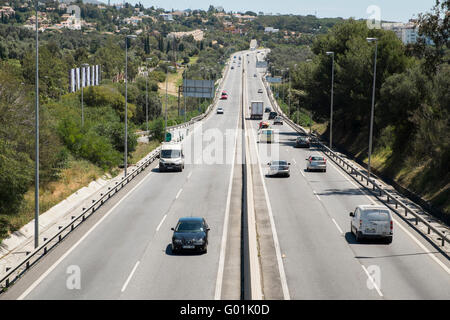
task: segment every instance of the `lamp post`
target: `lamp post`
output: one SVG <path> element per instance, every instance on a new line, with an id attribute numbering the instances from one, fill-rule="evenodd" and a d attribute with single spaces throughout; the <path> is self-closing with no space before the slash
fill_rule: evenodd
<path id="1" fill-rule="evenodd" d="M 127 53 L 128 43 L 128 39 L 132 39 L 136 38 L 136 35 L 127 35 L 125 38 L 126 59 L 125 60 L 125 126 L 124 157 L 124 175 L 126 178 L 127 172 L 127 157 L 128 153 L 127 146 L 127 136 L 128 132 L 127 117 L 127 80 L 128 82 L 127 75 L 128 56 Z"/>
<path id="2" fill-rule="evenodd" d="M 369 43 L 374 42 L 375 42 L 374 66 L 373 87 L 372 96 L 371 115 L 370 122 L 369 143 L 368 162 L 368 166 L 367 185 L 369 182 L 370 178 L 371 168 L 370 163 L 371 163 L 372 141 L 373 130 L 374 110 L 375 95 L 376 77 L 376 73 L 377 51 L 377 38 L 366 38 L 366 39 Z"/>
<path id="3" fill-rule="evenodd" d="M 330 141 L 329 146 L 331 150 L 332 146 L 332 142 L 333 122 L 333 106 L 334 86 L 334 52 L 330 51 L 325 53 L 328 55 L 331 55 L 332 59 L 332 71 L 331 90 L 331 96 L 330 115 Z"/>
<path id="4" fill-rule="evenodd" d="M 146 58 L 147 66 L 146 86 L 146 129 L 147 133 L 149 129 L 148 126 L 148 62 L 153 60 L 151 59 L 153 58 Z"/>
<path id="5" fill-rule="evenodd" d="M 312 98 L 310 101 L 310 114 L 309 129 L 309 133 L 311 137 L 312 129 L 312 123 L 313 119 L 312 114 Z M 306 62 L 312 62 L 312 59 L 306 59 Z"/>
<path id="6" fill-rule="evenodd" d="M 36 8 L 35 6 L 36 15 L 36 66 L 35 103 L 35 206 L 34 243 L 36 249 L 39 245 L 39 56 L 38 19 L 38 5 L 40 1 L 36 0 Z"/>
<path id="7" fill-rule="evenodd" d="M 184 108 L 184 122 L 188 121 L 186 119 L 187 116 L 186 113 L 186 88 L 185 88 L 187 81 L 187 70 L 189 66 L 189 64 L 187 64 L 184 71 L 184 76 L 185 82 L 183 88 Z"/>
<path id="8" fill-rule="evenodd" d="M 85 77 L 86 73 L 85 68 L 90 67 L 88 66 L 90 65 L 85 63 L 81 65 L 83 71 L 85 72 L 82 72 L 83 77 L 81 83 L 81 119 L 82 127 L 84 127 L 84 99 L 83 90 L 85 83 Z"/>

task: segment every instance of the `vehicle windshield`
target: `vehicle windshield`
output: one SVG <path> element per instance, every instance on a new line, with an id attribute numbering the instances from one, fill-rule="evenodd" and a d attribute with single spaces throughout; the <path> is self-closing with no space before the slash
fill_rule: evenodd
<path id="1" fill-rule="evenodd" d="M 161 153 L 161 158 L 177 158 L 181 157 L 181 151 L 179 150 L 162 150 Z"/>
<path id="2" fill-rule="evenodd" d="M 362 211 L 362 215 L 366 218 L 371 221 L 384 221 L 389 220 L 389 215 L 388 211 L 384 210 L 379 210 L 374 209 L 370 210 L 364 210 Z"/>
<path id="3" fill-rule="evenodd" d="M 194 232 L 200 232 L 204 231 L 204 230 L 202 222 L 194 221 L 185 221 L 183 222 L 179 222 L 175 230 L 177 232 L 185 233 Z"/>
<path id="4" fill-rule="evenodd" d="M 272 161 L 272 162 L 271 166 L 275 167 L 280 166 L 287 166 L 287 161 L 282 160 L 280 161 Z"/>
<path id="5" fill-rule="evenodd" d="M 323 157 L 317 156 L 312 156 L 311 159 L 313 161 L 322 161 L 325 159 Z"/>

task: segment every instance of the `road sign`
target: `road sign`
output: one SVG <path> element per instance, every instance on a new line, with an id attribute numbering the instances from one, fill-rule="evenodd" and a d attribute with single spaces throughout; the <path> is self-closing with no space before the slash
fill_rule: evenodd
<path id="1" fill-rule="evenodd" d="M 266 80 L 270 83 L 281 83 L 282 81 L 281 82 L 281 77 L 272 77 L 266 76 Z"/>
<path id="2" fill-rule="evenodd" d="M 182 89 L 184 96 L 189 97 L 210 98 L 214 98 L 214 94 L 215 88 L 213 80 L 194 80 L 184 79 Z"/>
<path id="3" fill-rule="evenodd" d="M 166 133 L 165 142 L 170 142 L 172 139 L 172 134 L 169 132 Z"/>

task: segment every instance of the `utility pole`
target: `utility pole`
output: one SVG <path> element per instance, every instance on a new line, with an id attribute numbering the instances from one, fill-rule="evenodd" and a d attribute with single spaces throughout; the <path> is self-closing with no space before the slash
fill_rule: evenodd
<path id="1" fill-rule="evenodd" d="M 330 142 L 329 146 L 331 150 L 332 148 L 332 141 L 333 123 L 333 104 L 334 78 L 334 52 L 330 51 L 331 52 L 326 52 L 327 55 L 331 55 L 332 57 L 332 71 L 331 90 L 331 98 L 330 117 Z"/>
<path id="2" fill-rule="evenodd" d="M 147 133 L 149 131 L 148 124 L 148 79 L 149 73 L 148 62 L 152 60 L 152 58 L 146 58 L 147 73 L 146 80 L 146 129 Z"/>
<path id="3" fill-rule="evenodd" d="M 371 116 L 370 121 L 369 144 L 368 163 L 368 167 L 367 184 L 369 183 L 371 171 L 371 165 L 370 167 L 371 162 L 372 144 L 373 129 L 374 113 L 375 96 L 376 80 L 376 73 L 377 51 L 377 38 L 366 38 L 366 39 L 369 43 L 371 42 L 375 42 L 375 46 L 374 65 L 373 88 L 372 95 Z"/>
<path id="4" fill-rule="evenodd" d="M 35 87 L 36 91 L 35 96 L 35 221 L 34 228 L 35 226 L 34 239 L 34 245 L 36 249 L 39 245 L 39 56 L 38 19 L 38 7 L 40 1 L 36 0 L 36 62 L 36 82 Z"/>
<path id="5" fill-rule="evenodd" d="M 124 175 L 126 178 L 127 174 L 127 158 L 128 154 L 127 141 L 128 130 L 127 119 L 127 84 L 128 80 L 127 73 L 128 58 L 127 51 L 128 43 L 128 39 L 132 39 L 136 38 L 136 35 L 127 35 L 125 38 L 126 57 L 125 62 L 125 131 L 124 152 Z"/>

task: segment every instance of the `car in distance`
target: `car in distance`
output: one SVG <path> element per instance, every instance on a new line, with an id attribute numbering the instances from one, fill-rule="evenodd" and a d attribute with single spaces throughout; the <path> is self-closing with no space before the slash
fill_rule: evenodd
<path id="1" fill-rule="evenodd" d="M 270 113 L 271 112 L 271 108 L 270 107 L 266 107 L 265 109 L 265 113 Z"/>
<path id="2" fill-rule="evenodd" d="M 307 147 L 308 149 L 310 146 L 310 142 L 308 138 L 303 136 L 300 136 L 296 138 L 295 145 L 293 145 L 297 148 Z"/>
<path id="3" fill-rule="evenodd" d="M 283 125 L 283 121 L 281 117 L 280 116 L 276 116 L 278 117 L 275 117 L 273 123 L 274 125 L 278 124 Z"/>
<path id="4" fill-rule="evenodd" d="M 267 176 L 284 176 L 289 177 L 290 175 L 290 168 L 289 170 L 290 163 L 284 160 L 280 160 L 278 161 L 272 161 L 267 164 L 269 167 L 268 171 Z"/>
<path id="5" fill-rule="evenodd" d="M 256 73 L 252 76 L 256 78 L 257 77 Z"/>
<path id="6" fill-rule="evenodd" d="M 270 123 L 266 121 L 261 121 L 259 124 L 259 129 L 265 129 L 270 127 Z"/>
<path id="7" fill-rule="evenodd" d="M 184 217 L 179 219 L 177 224 L 175 228 L 170 228 L 173 232 L 171 248 L 173 253 L 176 253 L 182 250 L 199 250 L 205 253 L 207 252 L 208 238 L 208 234 L 210 229 L 204 218 L 198 217 Z"/>
<path id="8" fill-rule="evenodd" d="M 234 66 L 231 66 L 231 70 L 235 69 L 234 68 Z"/>
<path id="9" fill-rule="evenodd" d="M 316 170 L 326 172 L 326 159 L 324 156 L 318 155 L 311 155 L 305 160 L 307 161 L 306 168 L 307 171 L 314 171 Z"/>
<path id="10" fill-rule="evenodd" d="M 351 231 L 355 236 L 357 241 L 370 238 L 384 239 L 387 243 L 391 243 L 393 238 L 393 222 L 391 213 L 389 209 L 383 206 L 369 205 L 361 205 L 356 207 L 355 211 L 350 213 L 351 220 L 350 225 Z"/>
<path id="11" fill-rule="evenodd" d="M 269 115 L 268 119 L 271 120 L 275 118 L 277 116 L 278 116 L 277 112 L 271 111 L 269 114 Z"/>
<path id="12" fill-rule="evenodd" d="M 161 172 L 171 170 L 183 171 L 184 167 L 184 156 L 182 147 L 180 143 L 174 143 L 170 142 L 168 143 L 163 143 L 159 156 L 159 171 Z"/>
<path id="13" fill-rule="evenodd" d="M 226 95 L 222 94 L 220 100 L 227 100 L 228 96 L 229 95 L 224 94 Z"/>
<path id="14" fill-rule="evenodd" d="M 217 110 L 217 114 L 223 114 L 224 112 L 223 108 L 222 107 L 218 107 Z"/>
<path id="15" fill-rule="evenodd" d="M 263 91 L 260 87 L 260 89 L 258 89 L 258 93 L 263 93 Z"/>
<path id="16" fill-rule="evenodd" d="M 258 143 L 263 142 L 270 143 L 274 142 L 274 134 L 272 129 L 266 128 L 268 129 L 263 129 L 259 130 L 258 135 L 259 136 Z"/>

